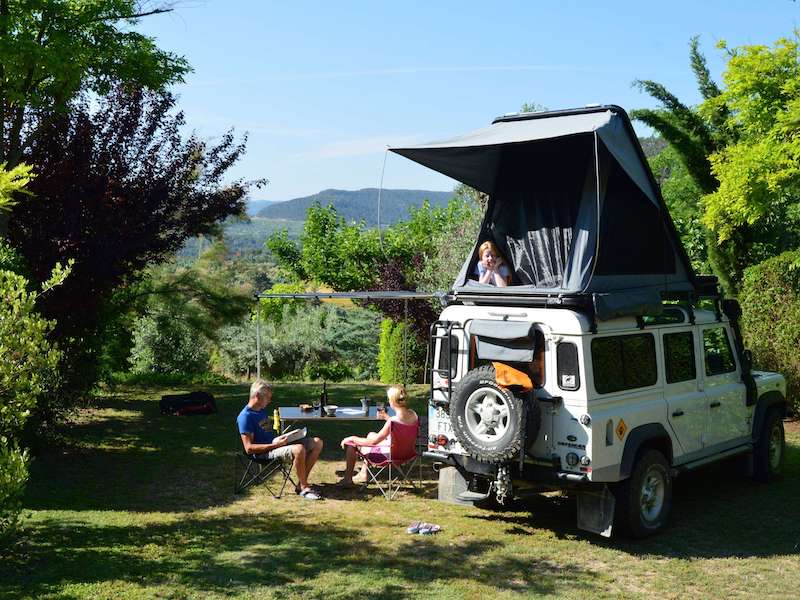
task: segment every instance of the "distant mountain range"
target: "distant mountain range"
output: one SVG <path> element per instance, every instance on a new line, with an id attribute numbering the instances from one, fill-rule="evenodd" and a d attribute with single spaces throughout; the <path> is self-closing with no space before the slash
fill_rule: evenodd
<path id="1" fill-rule="evenodd" d="M 372 227 L 378 225 L 378 188 L 367 188 L 355 191 L 328 189 L 313 195 L 267 205 L 259 210 L 255 216 L 270 219 L 283 219 L 304 222 L 308 208 L 317 202 L 324 206 L 333 205 L 339 215 L 349 222 L 364 220 L 367 226 Z M 408 218 L 410 207 L 420 207 L 426 199 L 433 206 L 445 206 L 454 196 L 453 192 L 430 191 L 426 190 L 384 189 L 381 193 L 380 223 L 385 226 Z"/>
<path id="2" fill-rule="evenodd" d="M 258 212 L 264 208 L 268 206 L 276 203 L 281 201 L 259 200 L 247 200 L 247 206 L 246 211 L 248 216 L 252 217 L 257 216 Z"/>

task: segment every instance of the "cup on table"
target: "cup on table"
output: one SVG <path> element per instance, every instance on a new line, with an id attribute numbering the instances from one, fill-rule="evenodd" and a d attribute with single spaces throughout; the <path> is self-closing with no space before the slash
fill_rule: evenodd
<path id="1" fill-rule="evenodd" d="M 364 412 L 367 413 L 369 409 L 369 398 L 365 396 L 361 400 L 361 407 Z"/>
<path id="2" fill-rule="evenodd" d="M 320 398 L 315 396 L 312 401 L 312 406 L 315 411 L 317 411 L 320 409 L 321 401 L 320 403 Z"/>
<path id="3" fill-rule="evenodd" d="M 377 413 L 380 413 L 385 411 L 386 410 L 385 403 L 386 402 L 380 401 L 376 403 Z"/>

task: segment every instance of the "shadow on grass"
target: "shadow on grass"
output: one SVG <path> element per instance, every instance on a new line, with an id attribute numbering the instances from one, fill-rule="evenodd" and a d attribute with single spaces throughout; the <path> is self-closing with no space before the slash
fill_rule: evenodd
<path id="1" fill-rule="evenodd" d="M 36 510 L 115 510 L 180 512 L 220 506 L 232 502 L 236 471 L 234 454 L 242 447 L 235 421 L 248 396 L 248 385 L 218 385 L 204 388 L 215 396 L 219 412 L 211 415 L 180 417 L 160 414 L 159 401 L 161 394 L 170 390 L 118 390 L 114 397 L 97 399 L 88 418 L 70 425 L 65 432 L 67 445 L 38 455 L 31 466 L 24 507 Z M 324 439 L 323 460 L 344 460 L 338 442 L 348 434 L 364 434 L 371 429 L 376 430 L 381 424 L 343 421 L 312 425 L 310 431 Z M 338 384 L 330 387 L 331 402 L 358 404 L 358 398 L 366 394 L 375 398 L 384 391 L 382 386 L 358 384 Z M 309 399 L 318 388 L 313 384 L 292 383 L 277 385 L 274 406 L 296 405 Z"/>
<path id="2" fill-rule="evenodd" d="M 163 585 L 189 592 L 218 593 L 235 596 L 258 588 L 279 589 L 288 596 L 314 588 L 319 593 L 317 578 L 344 577 L 343 585 L 351 591 L 362 586 L 370 597 L 406 598 L 419 595 L 412 584 L 454 581 L 488 585 L 505 590 L 547 594 L 568 583 L 572 591 L 591 590 L 596 576 L 575 564 L 553 564 L 546 561 L 515 558 L 502 542 L 464 541 L 442 545 L 433 540 L 409 535 L 390 548 L 372 544 L 359 530 L 328 524 L 313 528 L 286 515 L 278 519 L 263 514 L 234 518 L 194 518 L 177 523 L 136 526 L 88 526 L 81 521 L 49 520 L 27 528 L 27 548 L 1 561 L 0 575 L 10 596 L 24 592 L 33 598 L 53 592 L 53 586 L 89 585 L 112 581 L 150 587 Z"/>
<path id="3" fill-rule="evenodd" d="M 517 503 L 511 508 L 499 513 L 487 511 L 472 518 L 506 524 L 506 533 L 526 533 L 532 528 L 543 528 L 553 531 L 559 538 L 582 537 L 597 545 L 621 550 L 636 556 L 655 555 L 680 559 L 710 558 L 787 556 L 800 554 L 800 512 L 797 507 L 800 496 L 800 447 L 788 445 L 784 474 L 780 479 L 768 484 L 758 484 L 743 476 L 741 462 L 729 461 L 675 478 L 670 524 L 662 533 L 649 539 L 634 541 L 616 538 L 610 540 L 576 529 L 577 506 L 574 497 L 558 495 L 536 496 Z"/>

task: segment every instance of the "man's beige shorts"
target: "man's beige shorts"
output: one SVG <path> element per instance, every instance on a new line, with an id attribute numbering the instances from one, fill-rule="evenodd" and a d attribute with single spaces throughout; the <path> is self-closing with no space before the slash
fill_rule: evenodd
<path id="1" fill-rule="evenodd" d="M 313 448 L 315 443 L 313 437 L 306 436 L 287 445 L 277 448 L 267 453 L 267 457 L 270 459 L 289 457 L 292 455 L 292 446 L 298 444 L 302 444 L 308 454 Z"/>

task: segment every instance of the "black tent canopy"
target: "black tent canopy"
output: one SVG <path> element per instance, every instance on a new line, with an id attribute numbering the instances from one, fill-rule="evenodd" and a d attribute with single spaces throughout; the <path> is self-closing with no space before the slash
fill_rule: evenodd
<path id="1" fill-rule="evenodd" d="M 625 111 L 614 105 L 588 108 L 518 115 L 496 119 L 491 126 L 448 140 L 390 150 L 488 194 L 490 199 L 479 237 L 452 287 L 456 296 L 590 296 L 598 318 L 660 313 L 662 295 L 693 292 L 695 277 Z M 497 288 L 472 280 L 479 244 L 488 239 L 494 240 L 510 264 L 513 280 L 509 288 Z"/>

